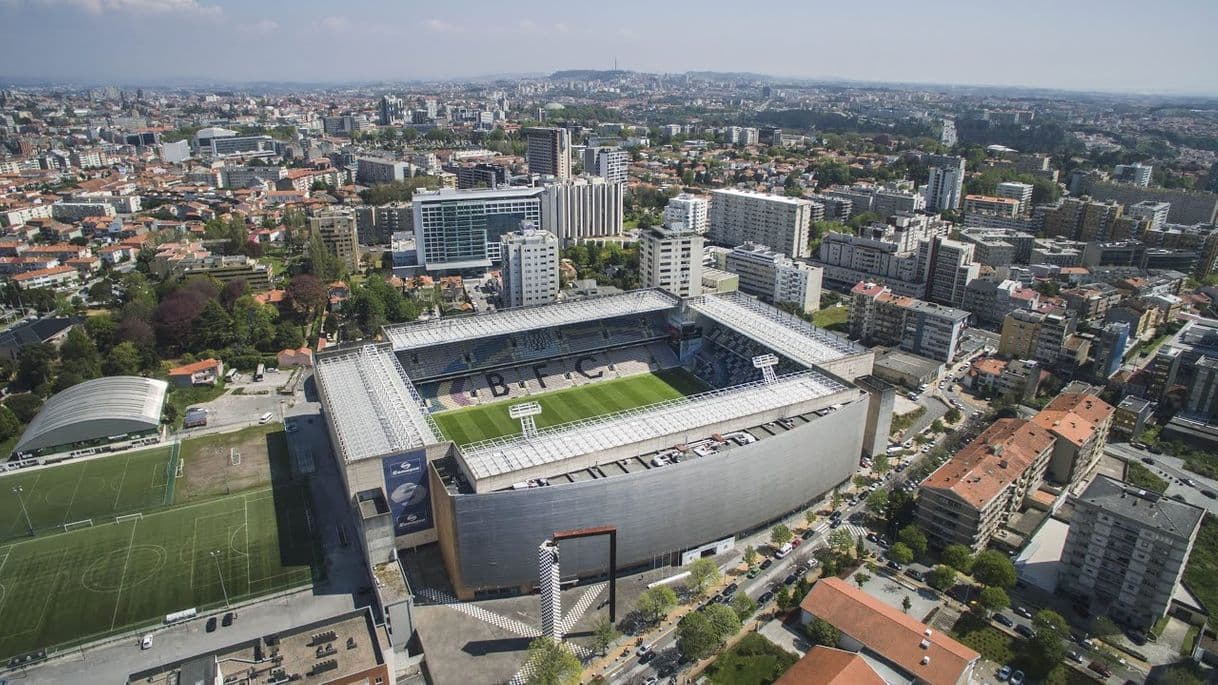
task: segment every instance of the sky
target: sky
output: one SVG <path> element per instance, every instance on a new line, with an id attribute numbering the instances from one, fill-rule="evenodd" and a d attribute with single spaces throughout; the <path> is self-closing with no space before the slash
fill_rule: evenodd
<path id="1" fill-rule="evenodd" d="M 0 0 L 0 78 L 41 79 L 87 83 L 154 84 L 169 81 L 245 82 L 254 81 L 331 82 L 401 81 L 611 67 L 653 72 L 744 71 L 792 77 L 919 83 L 1027 86 L 1079 90 L 1218 95 L 1218 0 L 770 0 L 766 2 L 589 0 L 430 0 Z"/>

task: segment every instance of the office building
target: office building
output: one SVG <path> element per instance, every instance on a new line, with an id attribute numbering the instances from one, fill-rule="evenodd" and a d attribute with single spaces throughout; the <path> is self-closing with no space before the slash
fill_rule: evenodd
<path id="1" fill-rule="evenodd" d="M 794 262 L 784 255 L 761 245 L 748 243 L 734 248 L 726 257 L 726 270 L 739 275 L 739 288 L 742 292 L 760 297 L 775 304 L 793 304 L 804 314 L 819 310 L 823 269 L 802 263 Z"/>
<path id="2" fill-rule="evenodd" d="M 927 160 L 929 172 L 928 182 L 924 191 L 927 211 L 936 212 L 959 209 L 963 198 L 962 190 L 965 171 L 965 160 L 961 157 L 934 155 L 928 155 Z"/>
<path id="3" fill-rule="evenodd" d="M 1120 182 L 1129 183 L 1141 187 L 1149 187 L 1152 178 L 1153 166 L 1149 165 L 1144 165 L 1139 162 L 1131 164 L 1119 164 L 1115 166 L 1113 180 Z"/>
<path id="4" fill-rule="evenodd" d="M 1080 267 L 1083 262 L 1083 254 L 1087 243 L 1066 239 L 1038 238 L 1033 241 L 1033 247 L 1029 259 L 1029 263 L 1035 265 L 1050 265 L 1060 267 Z"/>
<path id="5" fill-rule="evenodd" d="M 571 152 L 570 131 L 562 128 L 529 128 L 524 131 L 526 146 L 526 161 L 530 173 L 553 177 L 559 181 L 568 181 L 571 177 Z"/>
<path id="6" fill-rule="evenodd" d="M 640 253 L 639 257 L 642 286 L 646 288 L 659 288 L 681 297 L 701 295 L 701 275 L 703 256 L 703 237 L 693 230 L 682 227 L 652 227 L 642 231 L 640 235 Z"/>
<path id="7" fill-rule="evenodd" d="M 441 189 L 433 191 L 417 191 L 413 197 L 412 206 L 415 241 L 420 263 L 429 271 L 458 271 L 468 269 L 484 269 L 500 259 L 500 240 L 503 235 L 517 229 L 524 220 L 548 229 L 548 225 L 542 222 L 542 188 L 510 188 L 493 190 L 467 190 Z"/>
<path id="8" fill-rule="evenodd" d="M 242 156 L 261 157 L 273 156 L 277 154 L 279 149 L 277 141 L 266 135 L 242 136 L 231 135 L 233 136 L 219 136 L 211 138 L 208 146 L 204 151 L 212 157 Z"/>
<path id="9" fill-rule="evenodd" d="M 857 183 L 850 186 L 833 186 L 815 198 L 818 202 L 827 197 L 850 203 L 849 208 L 844 214 L 847 218 L 851 213 L 875 212 L 885 219 L 895 214 L 919 212 L 927 209 L 927 202 L 924 195 L 892 186 L 883 186 L 866 183 Z M 843 213 L 839 210 L 834 210 L 834 215 Z"/>
<path id="10" fill-rule="evenodd" d="M 1169 216 L 1171 207 L 1170 203 L 1151 200 L 1144 200 L 1125 207 L 1125 214 L 1129 217 L 1146 222 L 1146 230 L 1156 230 L 1166 224 Z"/>
<path id="11" fill-rule="evenodd" d="M 344 264 L 347 270 L 352 273 L 358 271 L 360 264 L 360 255 L 358 233 L 355 213 L 352 209 L 336 208 L 328 208 L 318 212 L 309 219 L 311 231 L 317 235 L 328 251 Z"/>
<path id="12" fill-rule="evenodd" d="M 709 201 L 706 197 L 683 193 L 670 199 L 663 211 L 663 221 L 665 225 L 673 225 L 679 223 L 701 234 L 707 233 L 708 227 Z"/>
<path id="13" fill-rule="evenodd" d="M 1020 215 L 1021 207 L 1020 201 L 1012 198 L 970 194 L 965 196 L 963 211 L 970 213 L 985 213 L 1014 219 Z"/>
<path id="14" fill-rule="evenodd" d="M 979 275 L 980 265 L 973 260 L 974 246 L 970 243 L 952 240 L 942 236 L 935 236 L 919 243 L 919 279 L 927 283 L 926 298 L 932 302 L 958 308 L 962 304 L 967 285 Z"/>
<path id="15" fill-rule="evenodd" d="M 630 157 L 628 152 L 619 148 L 603 147 L 590 147 L 584 150 L 583 159 L 584 173 L 600 177 L 611 183 L 625 182 L 627 180 Z"/>
<path id="16" fill-rule="evenodd" d="M 502 299 L 505 306 L 516 307 L 546 304 L 556 300 L 559 292 L 559 241 L 551 232 L 537 229 L 525 221 L 518 231 L 505 234 L 501 240 L 502 267 L 501 271 L 503 283 Z"/>
<path id="17" fill-rule="evenodd" d="M 916 518 L 932 547 L 940 549 L 953 544 L 965 545 L 975 552 L 984 549 L 996 533 L 1023 504 L 1026 497 L 1038 489 L 1051 458 L 1055 439 L 1052 434 L 1034 423 L 1021 419 L 1000 419 L 960 450 L 921 483 Z"/>
<path id="18" fill-rule="evenodd" d="M 507 167 L 499 164 L 481 163 L 460 165 L 446 165 L 442 167 L 443 171 L 456 175 L 457 189 L 470 189 L 481 188 L 494 189 L 511 185 Z"/>
<path id="19" fill-rule="evenodd" d="M 189 257 L 176 262 L 169 268 L 170 276 L 184 280 L 196 276 L 211 277 L 223 285 L 236 280 L 244 281 L 248 291 L 264 291 L 270 289 L 272 273 L 270 267 L 244 255 L 208 255 L 200 257 Z"/>
<path id="20" fill-rule="evenodd" d="M 969 312 L 895 294 L 885 285 L 861 281 L 852 289 L 848 323 L 851 337 L 873 344 L 899 346 L 902 350 L 943 362 L 954 362 Z"/>
<path id="21" fill-rule="evenodd" d="M 1203 509 L 1099 474 L 1081 495 L 1073 499 L 1074 510 L 1061 559 L 1058 583 L 1059 591 L 1075 597 L 1090 608 L 1092 615 L 1109 616 L 1119 622 L 1144 631 L 1166 614 L 1185 568 L 1204 515 Z"/>
<path id="22" fill-rule="evenodd" d="M 396 202 L 377 206 L 354 206 L 357 228 L 358 242 L 363 245 L 373 245 L 390 244 L 394 233 L 412 231 L 412 211 L 410 202 Z"/>
<path id="23" fill-rule="evenodd" d="M 1019 201 L 1018 216 L 1026 216 L 1030 214 L 1032 209 L 1032 200 L 1034 189 L 1034 185 L 1018 182 L 1001 182 L 997 184 L 995 195 L 1002 198 L 1013 199 Z"/>
<path id="24" fill-rule="evenodd" d="M 807 257 L 813 209 L 813 203 L 803 199 L 732 189 L 718 189 L 711 192 L 708 237 L 715 242 L 731 246 L 751 242 L 761 244 L 796 259 Z"/>
<path id="25" fill-rule="evenodd" d="M 598 177 L 583 177 L 564 183 L 546 184 L 540 195 L 542 221 L 541 227 L 557 236 L 564 246 L 585 238 L 619 236 L 623 232 L 625 183 L 610 182 Z"/>

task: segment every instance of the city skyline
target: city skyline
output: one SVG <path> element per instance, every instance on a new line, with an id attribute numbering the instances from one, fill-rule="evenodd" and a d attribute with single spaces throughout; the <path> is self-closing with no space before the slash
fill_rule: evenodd
<path id="1" fill-rule="evenodd" d="M 780 3 L 748 25 L 731 15 L 740 8 L 720 2 L 670 8 L 634 2 L 576 8 L 540 0 L 503 7 L 470 2 L 421 9 L 356 0 L 339 9 L 312 2 L 237 3 L 224 0 L 0 0 L 0 20 L 14 29 L 0 51 L 0 60 L 10 66 L 0 80 L 139 83 L 352 82 L 443 80 L 580 69 L 620 69 L 659 73 L 694 71 L 748 72 L 795 79 L 1036 88 L 1177 95 L 1218 95 L 1218 72 L 1200 67 L 1218 62 L 1218 46 L 1205 34 L 1218 18 L 1218 5 L 1200 0 L 1180 0 L 1155 7 L 1126 0 L 1114 3 L 1082 2 L 1063 7 L 1041 0 L 1010 6 L 976 7 L 946 0 L 917 3 L 875 2 L 864 12 L 852 7 Z M 1081 35 L 1095 37 L 1095 44 L 1079 44 Z"/>

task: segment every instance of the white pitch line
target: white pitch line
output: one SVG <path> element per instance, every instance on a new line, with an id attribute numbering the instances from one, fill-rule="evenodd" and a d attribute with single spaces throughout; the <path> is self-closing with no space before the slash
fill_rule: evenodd
<path id="1" fill-rule="evenodd" d="M 132 532 L 129 541 L 128 548 L 121 577 L 118 586 L 114 611 L 112 618 L 111 630 L 113 630 L 117 619 L 117 615 L 120 604 L 122 590 L 125 579 L 125 575 L 129 565 L 130 556 L 133 548 L 135 533 L 139 520 L 137 519 L 133 521 Z"/>

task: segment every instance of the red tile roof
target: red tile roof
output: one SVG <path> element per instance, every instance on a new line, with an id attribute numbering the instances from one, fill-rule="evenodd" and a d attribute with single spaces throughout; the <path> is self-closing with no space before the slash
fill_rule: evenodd
<path id="1" fill-rule="evenodd" d="M 877 674 L 863 658 L 854 653 L 838 649 L 818 645 L 814 647 L 779 678 L 773 685 L 885 685 L 885 681 Z"/>

